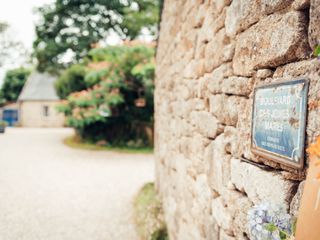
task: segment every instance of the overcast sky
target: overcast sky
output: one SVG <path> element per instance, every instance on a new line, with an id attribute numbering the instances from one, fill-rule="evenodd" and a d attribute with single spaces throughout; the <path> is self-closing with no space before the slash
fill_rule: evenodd
<path id="1" fill-rule="evenodd" d="M 0 13 L 0 21 L 7 22 L 10 26 L 10 33 L 15 41 L 19 41 L 23 43 L 28 50 L 31 51 L 33 42 L 35 38 L 34 24 L 37 20 L 37 16 L 34 13 L 34 9 L 45 4 L 52 3 L 54 0 L 6 0 L 1 4 Z M 18 67 L 17 65 L 21 65 L 19 63 L 16 65 L 10 65 L 5 66 L 0 69 L 0 86 L 1 84 L 6 70 L 14 67 Z"/>
<path id="2" fill-rule="evenodd" d="M 48 3 L 52 3 L 54 0 L 8 0 L 1 3 L 0 14 L 0 21 L 4 21 L 8 22 L 11 27 L 11 31 L 14 32 L 16 39 L 21 41 L 25 44 L 27 48 L 32 48 L 32 43 L 35 37 L 34 28 L 34 23 L 37 18 L 33 12 L 34 8 L 41 6 Z"/>
<path id="3" fill-rule="evenodd" d="M 35 39 L 35 22 L 37 22 L 38 16 L 34 12 L 35 8 L 42 6 L 46 4 L 52 3 L 56 0 L 4 0 L 0 8 L 0 22 L 7 22 L 10 26 L 10 33 L 15 41 L 21 41 L 29 51 L 32 52 L 32 44 Z M 16 65 L 7 66 L 0 68 L 0 85 L 1 85 L 4 75 L 7 70 L 12 68 L 19 67 L 21 63 L 17 62 Z M 107 44 L 116 44 L 120 41 L 119 37 L 115 34 L 111 34 L 106 40 Z M 152 41 L 152 36 L 151 38 L 146 35 L 140 39 L 147 41 Z"/>

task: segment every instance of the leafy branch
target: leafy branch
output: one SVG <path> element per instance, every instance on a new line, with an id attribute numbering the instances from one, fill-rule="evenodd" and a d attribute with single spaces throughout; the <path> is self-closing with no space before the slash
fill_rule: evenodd
<path id="1" fill-rule="evenodd" d="M 315 48 L 314 53 L 314 54 L 316 57 L 320 57 L 320 45 L 319 45 Z"/>

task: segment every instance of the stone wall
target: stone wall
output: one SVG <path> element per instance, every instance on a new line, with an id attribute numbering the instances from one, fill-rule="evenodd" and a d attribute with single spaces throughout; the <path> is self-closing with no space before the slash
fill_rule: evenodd
<path id="1" fill-rule="evenodd" d="M 161 30 L 157 55 L 156 101 L 156 157 L 157 187 L 162 197 L 171 239 L 188 240 L 221 240 L 250 239 L 247 228 L 247 210 L 255 204 L 265 201 L 285 204 L 294 215 L 299 205 L 299 195 L 305 174 L 258 157 L 251 153 L 250 148 L 251 115 L 253 90 L 255 86 L 269 82 L 299 78 L 303 76 L 310 78 L 309 103 L 307 130 L 307 145 L 320 133 L 320 61 L 312 56 L 312 51 L 320 41 L 320 0 L 223 0 L 165 0 L 162 17 Z M 253 164 L 240 160 L 244 158 L 250 160 Z"/>
<path id="2" fill-rule="evenodd" d="M 18 104 L 20 104 L 19 111 L 20 125 L 23 127 L 49 127 L 47 128 L 63 127 L 65 122 L 65 118 L 63 114 L 57 112 L 56 108 L 60 101 L 22 101 Z M 44 111 L 44 107 L 48 107 L 48 114 L 49 115 L 45 116 Z"/>

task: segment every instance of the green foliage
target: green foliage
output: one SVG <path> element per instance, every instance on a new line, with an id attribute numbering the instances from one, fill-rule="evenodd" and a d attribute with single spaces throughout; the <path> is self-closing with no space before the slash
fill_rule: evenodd
<path id="1" fill-rule="evenodd" d="M 7 127 L 8 123 L 7 125 L 7 122 L 3 121 L 0 121 L 0 127 L 2 128 Z"/>
<path id="2" fill-rule="evenodd" d="M 151 35 L 156 36 L 157 34 L 157 24 L 156 24 L 159 20 L 159 16 L 160 2 L 157 0 L 136 0 L 132 1 L 131 5 L 125 8 L 124 9 L 123 20 L 120 25 L 122 29 L 123 33 L 131 39 L 138 37 L 141 33 L 142 28 L 145 28 L 149 30 Z"/>
<path id="3" fill-rule="evenodd" d="M 0 22 L 0 33 L 1 33 L 7 30 L 9 26 L 6 22 Z"/>
<path id="4" fill-rule="evenodd" d="M 164 218 L 162 204 L 159 198 L 155 189 L 154 183 L 146 183 L 143 187 L 139 192 L 134 202 L 134 214 L 137 231 L 139 235 L 142 240 L 169 240 L 168 234 L 166 229 L 166 225 L 164 221 Z"/>
<path id="5" fill-rule="evenodd" d="M 160 229 L 156 231 L 152 234 L 151 239 L 152 240 L 169 240 L 169 238 L 168 233 L 166 229 Z"/>
<path id="6" fill-rule="evenodd" d="M 281 240 L 288 240 L 292 237 L 289 234 L 282 230 L 274 224 L 272 223 L 270 223 L 266 225 L 265 228 L 268 232 L 275 233 L 279 236 Z"/>
<path id="7" fill-rule="evenodd" d="M 85 79 L 88 89 L 73 93 L 67 97 L 66 101 L 57 108 L 66 115 L 68 125 L 76 129 L 81 138 L 91 141 L 105 140 L 110 144 L 114 146 L 131 146 L 140 147 L 152 145 L 153 111 L 153 97 L 154 85 L 153 81 L 155 68 L 154 63 L 154 48 L 139 45 L 135 46 L 124 46 L 110 47 L 103 49 L 95 49 L 89 53 L 87 60 L 87 67 Z"/>
<path id="8" fill-rule="evenodd" d="M 117 0 L 55 0 L 55 3 L 39 8 L 38 12 L 41 17 L 41 21 L 36 26 L 36 32 L 37 38 L 34 43 L 34 54 L 38 61 L 38 70 L 43 71 L 57 72 L 60 68 L 70 64 L 80 62 L 90 49 L 101 40 L 109 36 L 111 32 L 115 32 L 124 39 L 133 39 L 140 35 L 143 29 L 148 29 L 151 34 L 155 35 L 157 25 L 159 18 L 159 4 L 157 0 L 129 0 L 125 1 Z M 66 57 L 71 59 L 67 61 L 63 61 Z"/>
<path id="9" fill-rule="evenodd" d="M 103 77 L 108 74 L 109 70 L 110 69 L 101 69 L 103 70 L 91 71 L 85 76 L 85 80 L 86 84 L 88 87 L 92 87 L 100 82 Z"/>
<path id="10" fill-rule="evenodd" d="M 64 99 L 69 95 L 74 92 L 80 91 L 86 89 L 87 87 L 85 80 L 86 71 L 86 67 L 82 65 L 72 65 L 71 67 L 65 70 L 55 84 L 56 91 L 60 98 Z"/>
<path id="11" fill-rule="evenodd" d="M 278 227 L 274 224 L 270 223 L 266 225 L 265 228 L 266 230 L 270 232 L 274 232 L 278 230 Z"/>
<path id="12" fill-rule="evenodd" d="M 320 45 L 319 45 L 315 48 L 314 53 L 314 54 L 316 57 L 320 57 Z"/>
<path id="13" fill-rule="evenodd" d="M 89 141 L 85 141 L 84 139 L 79 138 L 79 136 L 70 136 L 64 140 L 65 145 L 66 145 L 72 148 L 85 150 L 96 151 L 112 151 L 121 153 L 140 154 L 152 154 L 153 152 L 153 148 L 149 147 L 133 147 L 129 146 L 123 147 L 114 147 L 110 145 L 106 142 L 104 141 L 100 142 L 94 143 Z"/>
<path id="14" fill-rule="evenodd" d="M 4 105 L 5 102 L 13 102 L 17 100 L 24 85 L 27 79 L 30 74 L 30 70 L 29 69 L 21 68 L 16 68 L 18 69 L 13 69 L 8 71 L 5 76 L 3 84 L 0 91 L 0 95 L 1 101 Z"/>
<path id="15" fill-rule="evenodd" d="M 6 104 L 6 101 L 3 97 L 1 91 L 0 94 L 0 106 L 2 106 Z"/>

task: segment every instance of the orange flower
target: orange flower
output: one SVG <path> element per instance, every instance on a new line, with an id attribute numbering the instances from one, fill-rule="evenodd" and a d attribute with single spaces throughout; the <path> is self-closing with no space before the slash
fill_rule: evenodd
<path id="1" fill-rule="evenodd" d="M 106 61 L 101 61 L 103 62 L 98 62 L 90 63 L 88 64 L 88 68 L 92 69 L 93 70 L 100 70 L 105 69 L 110 67 L 111 65 L 110 63 Z"/>
<path id="2" fill-rule="evenodd" d="M 307 151 L 310 155 L 311 156 L 315 158 L 314 162 L 312 162 L 316 165 L 315 166 L 319 168 L 320 166 L 320 137 L 318 137 L 316 143 L 312 144 L 307 150 Z M 320 181 L 320 171 L 319 171 L 316 176 L 316 180 Z"/>
<path id="3" fill-rule="evenodd" d="M 320 108 L 320 100 L 316 101 L 318 100 L 314 101 L 313 101 L 309 103 L 309 108 L 310 110 L 314 110 Z"/>
<path id="4" fill-rule="evenodd" d="M 318 137 L 316 143 L 312 144 L 307 150 L 307 151 L 311 156 L 320 158 L 320 137 Z"/>
<path id="5" fill-rule="evenodd" d="M 156 43 L 155 41 L 149 42 L 142 41 L 138 40 L 126 40 L 124 41 L 123 41 L 122 45 L 130 47 L 138 46 L 142 45 L 141 46 L 151 47 L 152 48 L 156 47 Z"/>
<path id="6" fill-rule="evenodd" d="M 111 94 L 119 94 L 120 93 L 120 89 L 118 88 L 113 89 L 111 90 Z"/>

